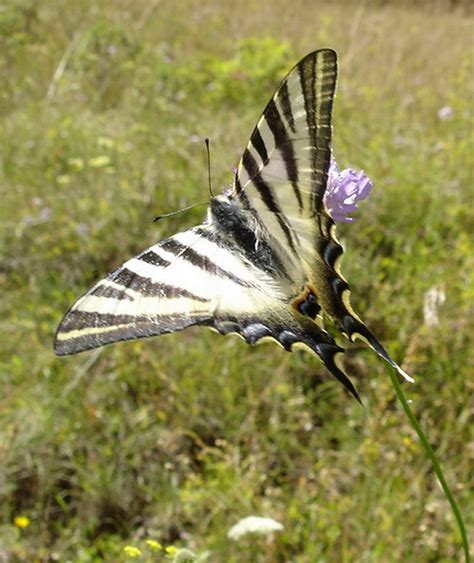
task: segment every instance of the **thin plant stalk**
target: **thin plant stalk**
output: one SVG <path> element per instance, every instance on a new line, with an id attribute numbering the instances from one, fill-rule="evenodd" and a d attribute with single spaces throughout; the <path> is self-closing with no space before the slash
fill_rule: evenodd
<path id="1" fill-rule="evenodd" d="M 461 513 L 448 484 L 444 476 L 443 472 L 435 454 L 424 432 L 412 411 L 400 385 L 396 374 L 393 368 L 389 366 L 389 374 L 398 399 L 402 406 L 404 411 L 410 422 L 427 454 L 430 459 L 436 474 L 446 497 L 450 504 L 456 520 L 461 536 L 465 559 L 466 563 L 471 561 L 468 541 L 465 527 Z"/>

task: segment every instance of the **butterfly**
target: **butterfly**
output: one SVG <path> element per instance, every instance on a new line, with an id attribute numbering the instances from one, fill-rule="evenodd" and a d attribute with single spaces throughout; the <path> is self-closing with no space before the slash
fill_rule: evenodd
<path id="1" fill-rule="evenodd" d="M 332 111 L 338 72 L 337 53 L 330 48 L 309 53 L 288 73 L 265 108 L 252 134 L 234 175 L 232 186 L 219 196 L 212 197 L 203 223 L 160 242 L 132 258 L 95 285 L 74 303 L 59 325 L 54 344 L 56 355 L 68 355 L 115 342 L 174 332 L 195 325 L 207 326 L 223 334 L 236 333 L 252 345 L 267 338 L 275 341 L 288 351 L 301 347 L 317 355 L 332 374 L 360 401 L 357 391 L 338 360 L 344 351 L 324 326 L 328 322 L 348 339 L 362 338 L 380 356 L 407 379 L 411 379 L 390 357 L 384 348 L 351 307 L 349 285 L 340 273 L 339 263 L 343 250 L 335 235 L 335 224 L 328 212 L 324 199 L 331 157 Z"/>

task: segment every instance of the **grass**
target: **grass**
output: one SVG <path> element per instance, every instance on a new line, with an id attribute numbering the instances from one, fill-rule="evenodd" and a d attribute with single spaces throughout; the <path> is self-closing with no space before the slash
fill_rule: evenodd
<path id="1" fill-rule="evenodd" d="M 418 383 L 403 388 L 439 457 L 472 536 L 473 518 L 471 416 L 472 280 L 472 97 L 471 17 L 463 5 L 419 4 L 417 8 L 387 3 L 238 2 L 77 2 L 16 0 L 0 7 L 0 78 L 1 144 L 0 269 L 2 342 L 0 368 L 0 557 L 24 561 L 89 561 L 126 559 L 125 545 L 136 546 L 148 554 L 145 539 L 210 554 L 210 561 L 381 561 L 462 561 L 461 543 L 451 511 L 427 459 L 395 398 L 386 369 L 374 355 L 353 346 L 345 360 L 367 407 L 365 412 L 331 379 L 317 361 L 302 353 L 286 354 L 270 344 L 253 347 L 197 329 L 142 342 L 121 344 L 68 359 L 54 358 L 51 335 L 69 304 L 94 281 L 146 246 L 202 219 L 203 207 L 153 225 L 152 216 L 207 198 L 204 136 L 211 137 L 214 185 L 226 185 L 254 124 L 280 77 L 306 52 L 325 45 L 337 48 L 342 65 L 335 114 L 335 153 L 340 165 L 364 168 L 375 184 L 374 193 L 361 209 L 358 222 L 338 229 L 346 248 L 343 271 L 352 284 L 354 307 Z M 270 515 L 284 524 L 284 531 L 270 539 L 251 538 L 231 543 L 225 533 L 238 519 L 251 514 Z M 447 295 L 436 326 L 427 326 L 423 318 L 423 299 L 433 286 Z M 447 105 L 453 109 L 452 119 L 440 120 L 437 111 Z M 152 557 L 165 561 L 162 550 Z"/>

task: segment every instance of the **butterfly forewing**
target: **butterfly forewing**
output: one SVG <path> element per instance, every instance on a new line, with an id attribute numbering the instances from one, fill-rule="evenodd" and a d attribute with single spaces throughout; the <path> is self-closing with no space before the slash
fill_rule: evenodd
<path id="1" fill-rule="evenodd" d="M 337 77 L 337 57 L 334 51 L 326 49 L 310 53 L 289 72 L 266 107 L 252 134 L 238 167 L 234 182 L 234 198 L 250 211 L 257 213 L 262 225 L 287 252 L 289 260 L 307 258 L 314 261 L 318 224 L 314 217 L 325 209 L 323 201 L 331 155 L 332 126 L 331 120 Z"/>
<path id="2" fill-rule="evenodd" d="M 219 301 L 219 295 L 225 295 L 237 288 L 246 289 L 252 285 L 252 278 L 249 271 L 241 267 L 239 259 L 222 250 L 209 233 L 209 227 L 204 225 L 176 235 L 148 249 L 136 257 L 131 259 L 93 287 L 73 305 L 62 321 L 56 335 L 55 350 L 59 355 L 70 354 L 116 341 L 155 335 L 182 329 L 195 324 L 208 324 Z"/>
<path id="3" fill-rule="evenodd" d="M 337 57 L 334 51 L 326 49 L 309 54 L 286 76 L 265 109 L 253 132 L 239 164 L 235 180 L 234 189 L 237 195 L 260 209 L 262 204 L 274 213 L 296 212 L 312 217 L 320 208 L 326 186 L 328 168 L 330 163 L 332 134 L 331 117 L 337 77 Z"/>

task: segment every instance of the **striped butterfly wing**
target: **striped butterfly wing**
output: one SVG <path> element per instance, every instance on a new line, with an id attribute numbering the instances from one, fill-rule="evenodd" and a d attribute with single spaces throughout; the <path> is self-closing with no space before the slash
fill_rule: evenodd
<path id="1" fill-rule="evenodd" d="M 234 194 L 248 209 L 256 209 L 271 232 L 278 236 L 291 248 L 295 246 L 302 233 L 301 219 L 312 218 L 325 207 L 323 202 L 331 156 L 332 124 L 332 110 L 337 78 L 337 56 L 334 50 L 325 49 L 311 53 L 299 62 L 286 76 L 267 105 L 251 136 L 237 169 L 234 184 Z"/>
<path id="2" fill-rule="evenodd" d="M 59 325 L 55 339 L 55 352 L 59 355 L 72 354 L 114 342 L 151 336 L 177 331 L 198 324 L 215 328 L 224 333 L 230 332 L 233 320 L 243 314 L 256 316 L 273 302 L 280 302 L 283 295 L 268 272 L 254 265 L 246 253 L 218 232 L 210 222 L 177 234 L 151 247 L 128 261 L 94 286 L 73 305 Z"/>
<path id="3" fill-rule="evenodd" d="M 252 134 L 239 164 L 235 177 L 231 198 L 249 212 L 259 216 L 259 229 L 273 238 L 275 248 L 286 254 L 286 260 L 289 265 L 297 258 L 304 274 L 295 279 L 295 284 L 301 288 L 293 303 L 306 305 L 310 317 L 322 319 L 321 312 L 328 315 L 345 336 L 351 339 L 361 338 L 404 377 L 410 379 L 405 373 L 389 356 L 387 352 L 350 306 L 350 286 L 340 273 L 339 264 L 343 249 L 336 238 L 334 221 L 328 214 L 324 201 L 331 156 L 332 128 L 332 111 L 337 79 L 337 53 L 329 48 L 309 53 L 296 65 L 283 80 L 265 109 Z"/>
<path id="4" fill-rule="evenodd" d="M 331 232 L 332 221 L 325 208 L 324 199 L 331 156 L 332 126 L 332 111 L 337 79 L 337 56 L 334 50 L 324 49 L 308 54 L 286 76 L 267 105 L 252 134 L 238 166 L 230 198 L 249 213 L 258 217 L 260 231 L 272 238 L 275 251 L 280 253 L 290 269 L 298 274 L 294 279 L 297 293 L 311 291 L 319 313 L 334 311 L 340 304 L 339 296 L 335 295 L 331 283 L 334 278 L 340 278 L 334 267 L 336 250 L 332 251 L 330 265 L 325 258 L 324 251 L 328 244 L 335 248 L 336 243 Z M 342 252 L 341 246 L 337 245 L 337 250 Z"/>
<path id="5" fill-rule="evenodd" d="M 195 252 L 192 245 L 200 238 L 197 228 L 176 235 L 153 246 L 126 262 L 94 286 L 74 303 L 62 320 L 56 332 L 54 347 L 56 355 L 72 354 L 118 341 L 146 337 L 179 330 L 198 323 L 208 323 L 211 317 L 212 309 L 206 256 Z"/>

